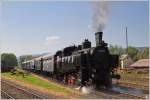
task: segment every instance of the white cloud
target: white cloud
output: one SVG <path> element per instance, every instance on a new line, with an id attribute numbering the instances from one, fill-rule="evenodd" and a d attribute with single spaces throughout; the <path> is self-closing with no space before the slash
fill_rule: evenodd
<path id="1" fill-rule="evenodd" d="M 47 37 L 46 38 L 46 43 L 44 44 L 49 45 L 53 45 L 59 43 L 60 43 L 61 40 L 60 37 L 56 36 L 49 36 Z"/>

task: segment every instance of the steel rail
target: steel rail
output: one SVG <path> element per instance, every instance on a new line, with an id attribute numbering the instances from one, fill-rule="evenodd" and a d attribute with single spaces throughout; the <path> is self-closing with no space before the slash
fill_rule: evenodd
<path id="1" fill-rule="evenodd" d="M 43 98 L 37 94 L 36 94 L 25 89 L 17 86 L 9 83 L 3 80 L 1 81 L 5 83 L 8 85 L 20 90 L 27 94 L 32 95 L 37 98 L 39 99 L 43 99 L 44 97 Z"/>
<path id="2" fill-rule="evenodd" d="M 97 91 L 96 89 L 95 94 L 97 95 L 104 94 L 102 95 L 110 96 L 114 99 L 123 99 L 123 97 L 128 97 L 128 96 L 139 99 L 143 99 L 147 98 L 143 96 L 138 96 L 133 94 L 125 93 L 112 90 L 111 91 L 107 91 L 103 89 L 104 90 L 99 90 Z M 65 86 L 68 86 L 66 85 L 61 83 L 56 79 L 46 76 L 40 74 L 40 76 L 47 79 L 57 83 L 58 84 Z M 118 93 L 117 95 L 109 94 L 108 95 L 107 92 L 111 92 Z M 105 91 L 106 93 L 104 93 Z M 35 73 L 34 72 L 34 74 L 35 74 Z M 36 75 L 37 75 L 37 74 L 36 73 Z M 39 75 L 39 74 L 38 73 L 38 75 Z M 131 97 L 131 99 L 132 99 L 132 98 Z"/>
<path id="3" fill-rule="evenodd" d="M 135 86 L 139 86 L 136 88 L 141 87 L 142 87 L 146 89 L 147 88 L 148 88 L 150 87 L 144 84 L 140 85 L 135 83 L 131 83 L 127 82 L 119 81 L 119 84 L 127 86 L 126 85 L 128 86 L 126 87 L 131 87 L 137 85 Z"/>
<path id="4" fill-rule="evenodd" d="M 4 95 L 8 97 L 7 99 L 13 99 L 13 100 L 16 100 L 10 95 L 6 91 L 3 90 L 1 90 L 1 96 L 2 96 L 2 92 Z M 6 99 L 5 97 L 4 99 Z M 2 97 L 1 97 L 2 98 Z"/>
<path id="5" fill-rule="evenodd" d="M 107 97 L 109 96 L 113 99 L 123 99 L 120 97 L 116 96 L 102 92 L 103 91 L 95 91 L 96 96 L 97 95 L 101 95 L 101 94 Z"/>
<path id="6" fill-rule="evenodd" d="M 138 96 L 133 94 L 125 93 L 112 90 L 110 91 L 102 90 L 97 91 L 95 92 L 101 92 L 99 93 L 103 92 L 107 92 L 118 93 L 116 96 L 114 95 L 113 94 L 112 97 L 113 97 L 120 96 L 118 98 L 119 100 L 119 98 L 122 99 L 122 97 L 130 97 L 128 96 L 133 97 L 130 99 L 134 98 L 139 99 L 146 99 L 146 97 L 142 96 Z M 110 95 L 111 96 L 110 94 L 107 95 Z"/>
<path id="7" fill-rule="evenodd" d="M 137 99 L 145 99 L 147 98 L 143 96 L 139 96 L 132 94 L 127 93 L 123 93 L 119 92 L 120 94 L 118 95 L 123 95 L 124 97 L 124 95 L 133 97 Z"/>
<path id="8" fill-rule="evenodd" d="M 70 87 L 71 89 L 71 87 L 58 81 L 57 79 L 46 76 L 40 74 L 40 76 L 49 80 L 55 82 L 60 85 L 67 86 L 65 87 Z M 105 97 L 110 96 L 115 99 L 121 99 L 123 98 L 119 97 L 109 94 L 105 93 L 101 91 L 102 92 L 98 91 L 94 91 L 96 95 L 107 96 Z M 35 73 L 34 72 L 34 74 L 35 74 Z M 36 75 L 37 75 L 37 74 L 36 73 Z M 38 75 L 39 75 L 39 74 L 38 73 Z"/>

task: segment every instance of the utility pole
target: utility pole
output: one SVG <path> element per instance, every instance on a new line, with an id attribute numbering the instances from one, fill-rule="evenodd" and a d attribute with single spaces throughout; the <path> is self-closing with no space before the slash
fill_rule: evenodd
<path id="1" fill-rule="evenodd" d="M 128 55 L 128 39 L 127 30 L 127 26 L 126 28 L 126 52 Z"/>

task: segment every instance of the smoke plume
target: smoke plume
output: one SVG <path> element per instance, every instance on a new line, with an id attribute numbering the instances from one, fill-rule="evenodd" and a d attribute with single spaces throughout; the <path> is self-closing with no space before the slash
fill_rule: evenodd
<path id="1" fill-rule="evenodd" d="M 106 1 L 103 1 L 99 2 L 94 2 L 93 5 L 93 10 L 92 23 L 91 27 L 93 32 L 97 32 L 101 31 L 101 32 L 105 29 L 106 21 L 107 23 L 108 11 L 108 6 Z"/>

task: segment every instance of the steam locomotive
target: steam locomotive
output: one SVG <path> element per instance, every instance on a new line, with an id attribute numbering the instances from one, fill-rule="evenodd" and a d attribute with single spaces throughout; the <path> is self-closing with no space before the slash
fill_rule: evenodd
<path id="1" fill-rule="evenodd" d="M 74 80 L 77 81 L 79 78 L 81 81 L 81 85 L 86 85 L 89 81 L 98 89 L 102 87 L 106 87 L 107 88 L 111 87 L 112 84 L 111 75 L 113 73 L 113 69 L 117 67 L 119 58 L 118 55 L 111 55 L 109 52 L 107 44 L 102 39 L 103 32 L 97 32 L 96 34 L 95 32 L 96 47 L 91 47 L 91 42 L 87 39 L 86 38 L 82 45 L 65 47 L 63 50 L 59 50 L 53 55 L 49 55 L 43 56 L 33 59 L 29 61 L 23 62 L 22 65 L 23 69 L 30 70 L 36 72 L 44 73 L 61 81 L 63 81 L 67 84 L 70 79 L 70 76 L 74 76 Z"/>

